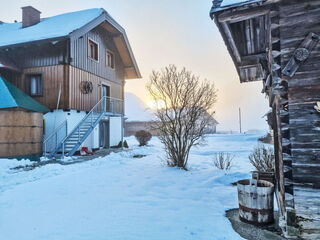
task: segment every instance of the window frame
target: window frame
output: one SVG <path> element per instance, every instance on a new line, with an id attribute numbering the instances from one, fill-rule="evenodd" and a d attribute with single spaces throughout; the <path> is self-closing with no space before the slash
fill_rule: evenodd
<path id="1" fill-rule="evenodd" d="M 91 38 L 88 38 L 87 48 L 88 48 L 87 54 L 89 59 L 90 59 L 96 62 L 99 62 L 99 43 Z M 91 44 L 90 46 L 90 42 L 91 42 L 96 45 L 97 49 L 97 59 L 91 57 L 90 54 L 91 50 L 90 49 Z"/>
<path id="2" fill-rule="evenodd" d="M 106 66 L 113 70 L 115 70 L 115 56 L 114 52 L 108 49 L 106 49 Z M 112 64 L 113 62 L 113 66 L 110 66 L 109 63 L 108 59 L 108 55 L 111 55 L 113 59 Z"/>
<path id="3" fill-rule="evenodd" d="M 28 94 L 32 97 L 41 97 L 43 96 L 44 84 L 43 77 L 43 73 L 39 72 L 34 72 L 36 73 L 27 73 L 25 76 L 25 89 Z M 39 88 L 38 86 L 36 90 L 41 90 L 36 93 L 37 94 L 32 94 L 31 91 L 31 82 L 32 76 L 39 76 L 40 78 L 39 80 L 40 86 Z"/>

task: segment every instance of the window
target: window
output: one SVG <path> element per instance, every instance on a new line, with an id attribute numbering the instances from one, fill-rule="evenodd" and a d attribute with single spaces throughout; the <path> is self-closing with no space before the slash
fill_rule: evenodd
<path id="1" fill-rule="evenodd" d="M 30 74 L 26 76 L 26 92 L 30 94 L 28 95 L 35 96 L 42 96 L 43 92 L 42 75 L 43 74 Z"/>
<path id="2" fill-rule="evenodd" d="M 94 42 L 93 40 L 89 39 L 88 42 L 88 54 L 89 58 L 94 59 L 92 60 L 98 61 L 98 43 Z"/>
<path id="3" fill-rule="evenodd" d="M 107 50 L 106 57 L 107 66 L 108 66 L 113 69 L 115 68 L 114 57 L 114 55 L 111 51 Z"/>

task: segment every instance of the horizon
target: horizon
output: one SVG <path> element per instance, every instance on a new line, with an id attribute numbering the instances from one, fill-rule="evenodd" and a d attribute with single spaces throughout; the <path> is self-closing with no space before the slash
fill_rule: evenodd
<path id="1" fill-rule="evenodd" d="M 215 117 L 219 123 L 218 131 L 239 131 L 238 109 L 241 108 L 242 114 L 242 127 L 244 131 L 252 129 L 268 129 L 267 122 L 261 117 L 269 110 L 266 98 L 261 94 L 262 82 L 256 82 L 241 84 L 234 65 L 218 30 L 214 23 L 209 16 L 209 11 L 212 5 L 211 1 L 203 0 L 195 2 L 191 0 L 184 1 L 182 6 L 181 1 L 172 1 L 166 0 L 159 2 L 148 1 L 144 0 L 140 1 L 135 0 L 129 1 L 120 0 L 114 3 L 110 0 L 76 1 L 72 0 L 67 2 L 60 0 L 53 2 L 46 2 L 37 0 L 21 1 L 14 0 L 0 10 L 0 20 L 6 22 L 21 21 L 21 7 L 31 5 L 42 12 L 42 18 L 90 8 L 104 8 L 126 31 L 132 48 L 143 78 L 135 80 L 126 80 L 125 91 L 134 94 L 148 106 L 151 100 L 145 87 L 152 70 L 158 70 L 170 64 L 175 64 L 180 68 L 185 67 L 203 80 L 213 81 L 218 89 L 218 101 L 215 106 Z M 59 7 L 64 4 L 63 10 Z M 166 18 L 163 18 L 165 12 Z"/>

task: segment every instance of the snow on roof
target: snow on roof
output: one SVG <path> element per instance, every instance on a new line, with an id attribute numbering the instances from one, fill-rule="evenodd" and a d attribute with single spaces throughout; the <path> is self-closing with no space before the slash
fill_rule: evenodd
<path id="1" fill-rule="evenodd" d="M 4 23 L 0 25 L 0 47 L 17 44 L 48 39 L 55 38 L 64 37 L 68 35 L 75 30 L 82 27 L 93 20 L 98 17 L 102 14 L 104 10 L 99 8 L 85 10 L 63 14 L 47 18 L 41 19 L 40 23 L 29 27 L 22 28 L 22 22 L 16 23 Z"/>
<path id="2" fill-rule="evenodd" d="M 252 0 L 224 0 L 221 4 L 220 6 L 223 7 L 236 4 L 239 4 L 250 1 Z"/>
<path id="3" fill-rule="evenodd" d="M 243 6 L 241 5 L 249 4 L 257 2 L 260 2 L 264 0 L 214 0 L 213 2 L 213 6 L 210 12 L 210 14 L 223 10 L 234 7 Z"/>

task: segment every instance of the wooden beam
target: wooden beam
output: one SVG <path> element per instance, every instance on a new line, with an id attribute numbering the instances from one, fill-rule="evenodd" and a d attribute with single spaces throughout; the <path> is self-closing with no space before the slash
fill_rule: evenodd
<path id="1" fill-rule="evenodd" d="M 226 22 L 222 22 L 221 24 L 223 29 L 225 33 L 227 38 L 230 45 L 230 47 L 235 57 L 237 62 L 240 63 L 241 61 L 241 57 L 234 40 L 228 23 Z"/>
<path id="2" fill-rule="evenodd" d="M 218 21 L 222 23 L 225 22 L 233 23 L 246 20 L 268 14 L 270 12 L 270 8 L 268 7 L 261 7 L 259 8 L 255 8 L 247 10 L 236 11 L 232 12 L 225 12 L 219 15 L 218 17 Z"/>

